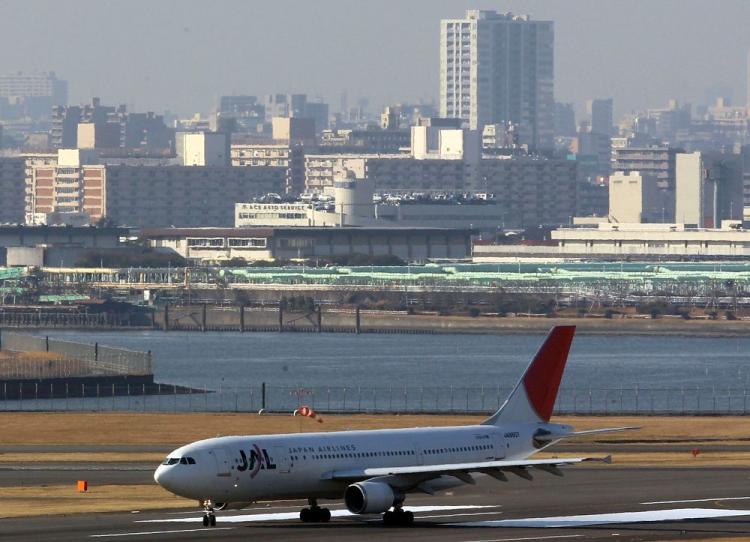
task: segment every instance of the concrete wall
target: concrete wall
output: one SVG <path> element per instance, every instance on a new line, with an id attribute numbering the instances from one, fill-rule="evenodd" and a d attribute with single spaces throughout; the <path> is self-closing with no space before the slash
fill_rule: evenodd
<path id="1" fill-rule="evenodd" d="M 704 194 L 701 153 L 700 152 L 676 154 L 675 216 L 675 220 L 680 223 L 702 227 L 704 226 L 702 214 Z"/>
<path id="2" fill-rule="evenodd" d="M 7 250 L 7 267 L 13 267 L 20 266 L 24 267 L 29 266 L 36 267 L 40 267 L 44 265 L 44 257 L 45 249 L 40 247 L 9 247 Z"/>
<path id="3" fill-rule="evenodd" d="M 640 223 L 642 218 L 643 206 L 643 177 L 637 172 L 616 172 L 610 177 L 609 184 L 609 214 L 616 222 L 627 223 Z"/>

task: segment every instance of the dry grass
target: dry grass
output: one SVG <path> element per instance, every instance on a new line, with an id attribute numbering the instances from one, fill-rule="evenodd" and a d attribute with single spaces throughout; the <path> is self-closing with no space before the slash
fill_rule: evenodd
<path id="1" fill-rule="evenodd" d="M 89 492 L 79 494 L 75 484 L 62 485 L 23 487 L 0 487 L 0 518 L 48 515 L 63 515 L 79 513 L 108 512 L 198 507 L 195 502 L 175 496 L 156 485 L 115 485 L 89 486 Z"/>
<path id="2" fill-rule="evenodd" d="M 723 451 L 719 452 L 702 452 L 694 457 L 691 452 L 657 452 L 617 452 L 612 455 L 612 464 L 594 463 L 587 464 L 587 466 L 600 466 L 604 468 L 633 467 L 700 468 L 733 467 L 745 467 L 750 466 L 750 452 Z M 603 457 L 603 452 L 582 452 L 574 454 L 565 454 L 541 453 L 533 456 L 538 459 L 547 458 L 566 457 L 571 455 L 591 457 Z"/>
<path id="3" fill-rule="evenodd" d="M 46 452 L 18 453 L 14 452 L 12 453 L 0 453 L 0 464 L 7 463 L 21 464 L 24 463 L 61 463 L 74 462 L 97 463 L 126 462 L 131 462 L 152 463 L 157 464 L 164 459 L 164 454 L 158 453 L 124 452 Z"/>
<path id="4" fill-rule="evenodd" d="M 85 361 L 70 358 L 58 353 L 41 351 L 37 352 L 18 352 L 0 351 L 0 378 L 10 379 L 19 377 L 28 378 L 52 378 L 73 375 L 83 375 L 91 373 L 90 364 Z"/>
<path id="5" fill-rule="evenodd" d="M 296 418 L 290 415 L 226 414 L 185 413 L 181 414 L 157 413 L 6 413 L 0 413 L 0 425 L 3 429 L 1 444 L 74 445 L 120 444 L 135 445 L 179 445 L 199 439 L 224 435 L 243 434 L 268 434 L 304 431 L 326 431 L 427 426 L 440 426 L 478 423 L 484 417 L 457 415 L 325 415 L 323 424 L 304 418 Z M 710 440 L 731 443 L 750 438 L 750 417 L 561 417 L 553 421 L 572 424 L 578 430 L 623 426 L 641 426 L 639 431 L 594 436 L 586 439 L 624 442 L 649 442 L 672 441 L 689 443 Z"/>

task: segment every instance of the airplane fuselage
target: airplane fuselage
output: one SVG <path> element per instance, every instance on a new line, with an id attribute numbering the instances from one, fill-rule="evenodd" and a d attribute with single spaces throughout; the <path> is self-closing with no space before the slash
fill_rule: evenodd
<path id="1" fill-rule="evenodd" d="M 195 442 L 172 452 L 154 475 L 160 484 L 174 493 L 188 498 L 219 503 L 249 503 L 260 500 L 304 498 L 341 498 L 348 482 L 331 475 L 352 469 L 471 463 L 499 460 L 525 459 L 537 451 L 540 446 L 534 444 L 534 436 L 541 430 L 560 431 L 568 427 L 545 423 L 529 423 L 504 426 L 485 425 L 273 435 L 220 437 Z M 460 480 L 452 476 L 443 476 L 430 482 L 432 488 L 438 490 L 462 484 Z"/>

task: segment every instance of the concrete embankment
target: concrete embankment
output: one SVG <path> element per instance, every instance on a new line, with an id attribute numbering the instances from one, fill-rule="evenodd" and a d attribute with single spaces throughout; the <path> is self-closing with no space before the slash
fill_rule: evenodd
<path id="1" fill-rule="evenodd" d="M 583 318 L 557 317 L 442 316 L 435 314 L 409 314 L 404 311 L 391 311 L 324 308 L 320 310 L 302 311 L 280 310 L 276 307 L 254 307 L 192 305 L 188 306 L 172 306 L 155 313 L 155 324 L 159 329 L 198 331 L 247 331 L 386 333 L 421 334 L 448 333 L 504 334 L 517 333 L 541 333 L 556 325 L 577 325 L 579 334 L 628 335 L 673 335 L 719 337 L 726 336 L 735 337 L 750 336 L 750 320 L 724 320 L 690 319 L 666 316 L 659 318 L 619 318 L 587 317 Z"/>

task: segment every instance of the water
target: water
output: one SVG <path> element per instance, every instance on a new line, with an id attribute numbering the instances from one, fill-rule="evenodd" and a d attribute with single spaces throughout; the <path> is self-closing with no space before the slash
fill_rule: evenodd
<path id="1" fill-rule="evenodd" d="M 152 351 L 154 355 L 155 378 L 158 382 L 210 389 L 259 386 L 261 382 L 280 387 L 409 387 L 413 388 L 464 387 L 512 387 L 542 341 L 544 335 L 413 335 L 277 333 L 204 333 L 144 331 L 91 332 L 71 331 L 48 331 L 50 337 Z M 750 386 L 750 339 L 630 336 L 583 336 L 575 338 L 562 386 L 567 389 L 673 389 L 692 388 L 743 389 Z"/>

